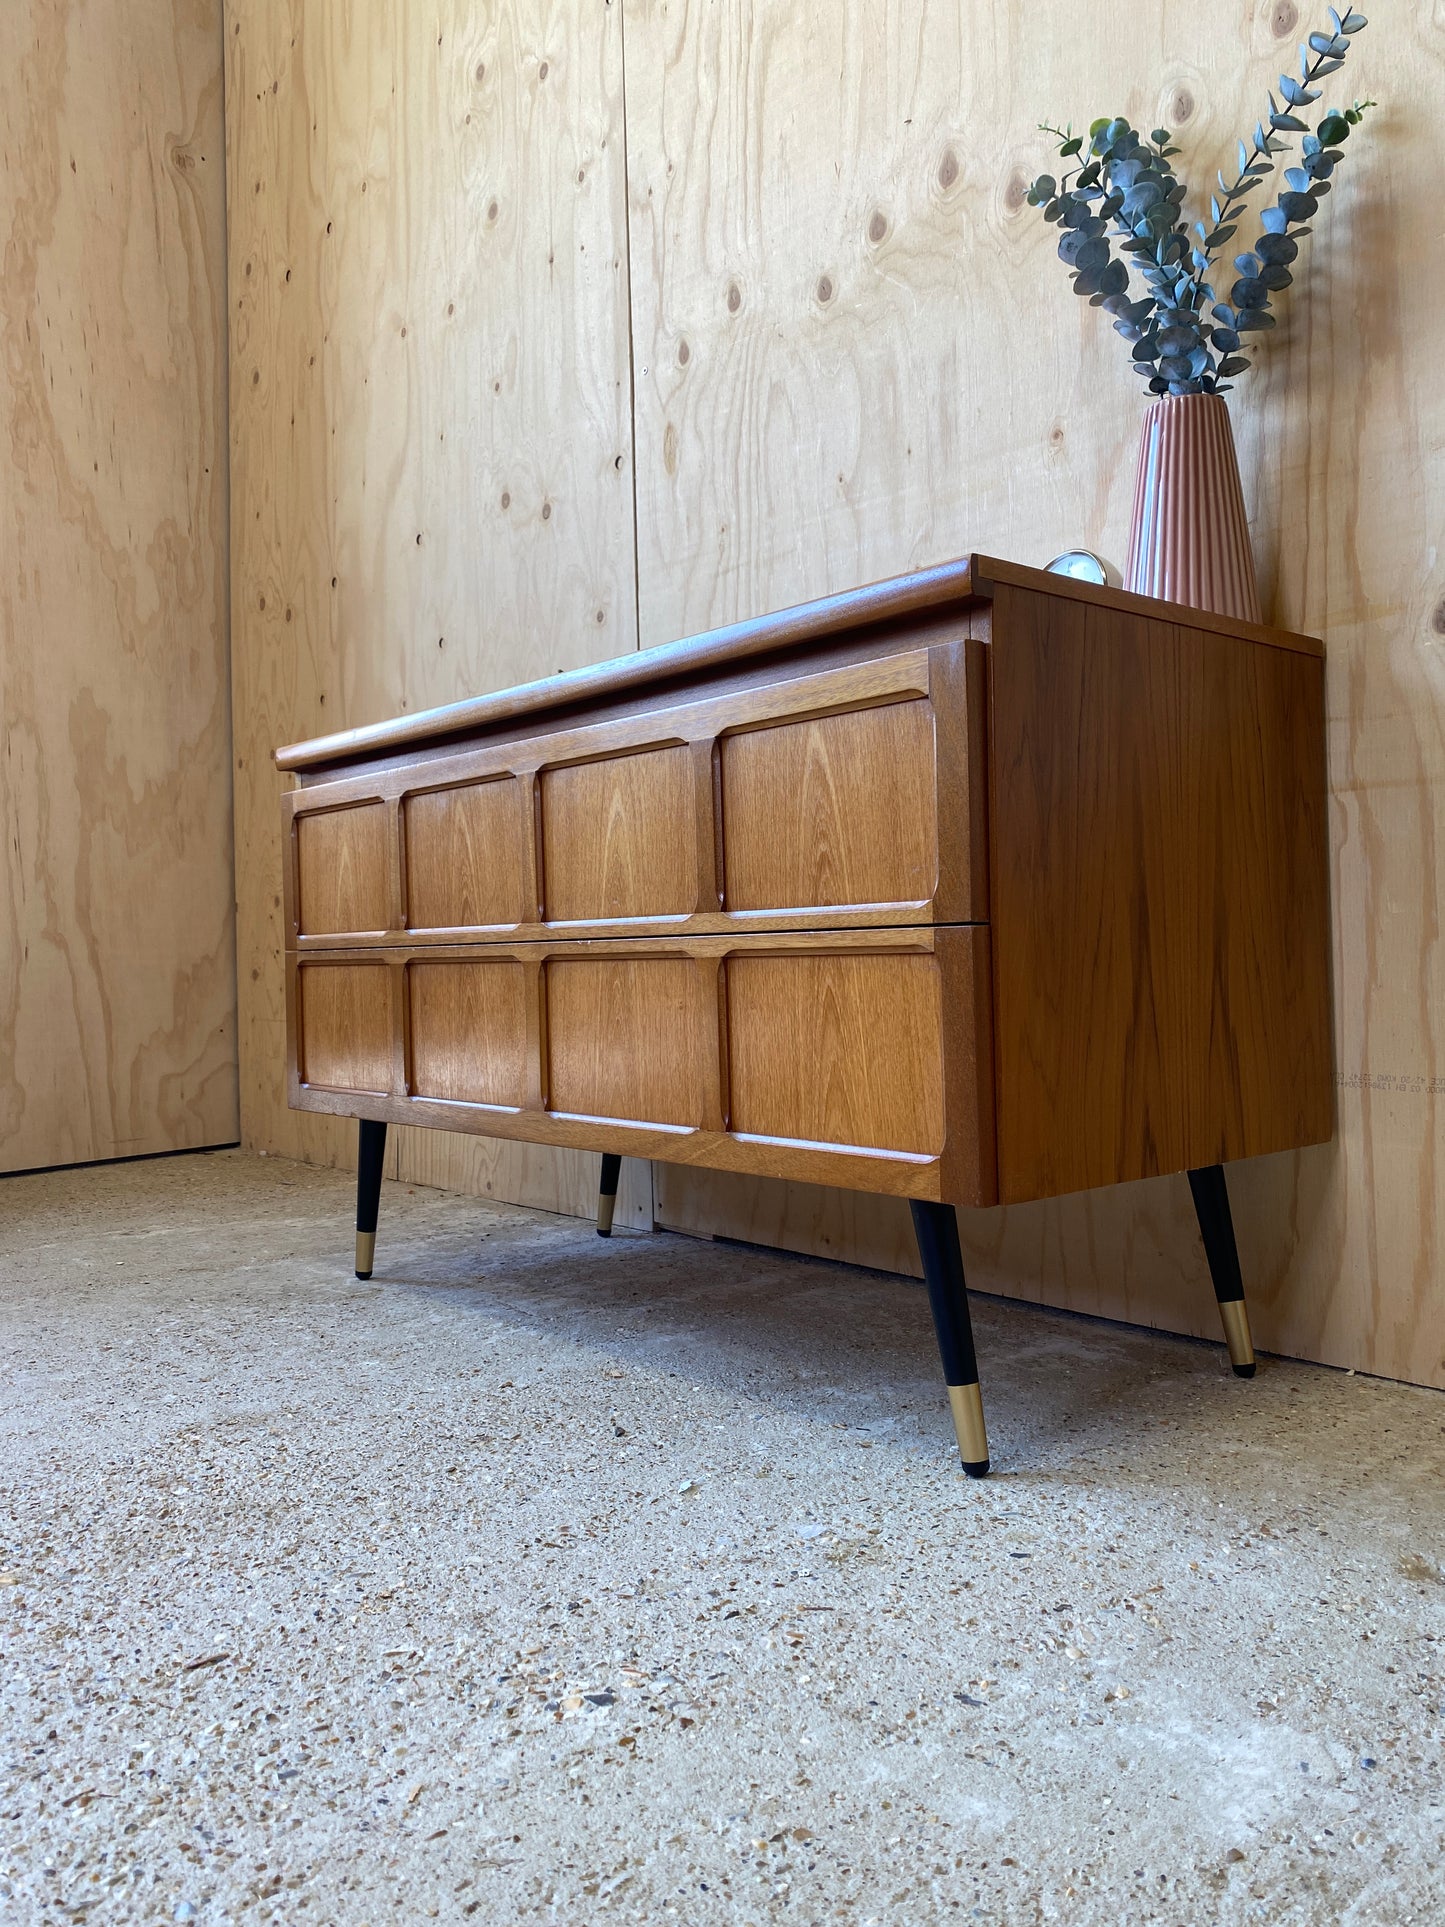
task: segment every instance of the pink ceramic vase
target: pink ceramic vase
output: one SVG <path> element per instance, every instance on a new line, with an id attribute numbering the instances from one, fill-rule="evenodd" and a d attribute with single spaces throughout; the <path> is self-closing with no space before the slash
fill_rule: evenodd
<path id="1" fill-rule="evenodd" d="M 1125 589 L 1256 623 L 1262 620 L 1253 558 L 1229 414 L 1221 395 L 1162 396 L 1149 407 L 1142 430 Z"/>

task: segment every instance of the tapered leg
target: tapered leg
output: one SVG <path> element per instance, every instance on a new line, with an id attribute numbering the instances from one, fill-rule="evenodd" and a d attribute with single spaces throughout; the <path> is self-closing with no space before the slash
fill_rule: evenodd
<path id="1" fill-rule="evenodd" d="M 1187 1173 L 1234 1372 L 1240 1377 L 1253 1377 L 1256 1366 L 1237 1248 L 1223 1167 L 1217 1164 Z"/>
<path id="2" fill-rule="evenodd" d="M 621 1154 L 602 1153 L 596 1230 L 599 1236 L 610 1237 L 612 1228 L 620 1176 Z"/>
<path id="3" fill-rule="evenodd" d="M 383 1163 L 387 1128 L 384 1122 L 361 1120 L 359 1124 L 355 1268 L 357 1277 L 364 1280 L 372 1275 Z"/>
<path id="4" fill-rule="evenodd" d="M 989 1472 L 989 1453 L 955 1209 L 950 1205 L 914 1200 L 912 1212 L 963 1468 L 970 1477 L 981 1478 Z"/>

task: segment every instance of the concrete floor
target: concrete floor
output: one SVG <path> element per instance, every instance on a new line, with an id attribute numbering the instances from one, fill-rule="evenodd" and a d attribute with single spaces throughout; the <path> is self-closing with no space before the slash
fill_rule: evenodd
<path id="1" fill-rule="evenodd" d="M 1252 1385 L 1233 1380 L 1220 1350 L 986 1300 L 975 1303 L 997 1475 L 975 1486 L 957 1472 L 923 1291 L 896 1280 L 732 1246 L 633 1234 L 602 1243 L 583 1224 L 387 1185 L 375 1279 L 351 1278 L 348 1179 L 231 1153 L 1 1181 L 0 1919 L 117 1921 L 879 1923 L 1427 1923 L 1444 1915 L 1445 1398 L 1270 1360 Z"/>

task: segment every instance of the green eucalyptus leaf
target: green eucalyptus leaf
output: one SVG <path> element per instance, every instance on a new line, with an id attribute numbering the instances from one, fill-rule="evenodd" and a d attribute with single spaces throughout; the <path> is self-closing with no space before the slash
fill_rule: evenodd
<path id="1" fill-rule="evenodd" d="M 1246 371 L 1250 365 L 1247 359 L 1241 356 L 1230 356 L 1219 364 L 1218 373 L 1222 376 L 1234 375 Z"/>
<path id="2" fill-rule="evenodd" d="M 1297 258 L 1299 251 L 1297 242 L 1287 235 L 1266 233 L 1257 241 L 1255 252 L 1259 259 L 1266 264 L 1288 264 Z"/>
<path id="3" fill-rule="evenodd" d="M 1239 347 L 1239 336 L 1234 330 L 1216 327 L 1212 332 L 1211 340 L 1214 347 L 1224 353 L 1229 353 Z"/>
<path id="4" fill-rule="evenodd" d="M 1259 278 L 1265 288 L 1273 292 L 1278 292 L 1291 285 L 1294 277 L 1286 266 L 1279 264 L 1271 264 L 1262 268 Z"/>
<path id="5" fill-rule="evenodd" d="M 1132 221 L 1137 220 L 1163 199 L 1163 192 L 1158 181 L 1146 175 L 1134 183 L 1125 194 L 1122 206 L 1123 214 Z"/>
<path id="6" fill-rule="evenodd" d="M 1102 271 L 1100 279 L 1100 293 L 1105 297 L 1115 297 L 1123 294 L 1128 287 L 1128 269 L 1122 261 L 1113 260 L 1107 262 Z"/>
<path id="7" fill-rule="evenodd" d="M 1278 197 L 1278 205 L 1291 224 L 1305 221 L 1311 218 L 1316 210 L 1316 203 L 1312 194 L 1295 193 L 1285 192 Z"/>
<path id="8" fill-rule="evenodd" d="M 1349 123 L 1343 114 L 1332 111 L 1322 119 L 1317 130 L 1318 138 L 1322 147 L 1337 146 L 1347 138 L 1349 130 Z"/>

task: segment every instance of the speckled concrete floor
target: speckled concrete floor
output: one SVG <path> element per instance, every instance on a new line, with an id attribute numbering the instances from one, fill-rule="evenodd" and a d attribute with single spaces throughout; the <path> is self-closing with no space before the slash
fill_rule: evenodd
<path id="1" fill-rule="evenodd" d="M 350 1278 L 347 1179 L 233 1154 L 0 1181 L 4 1546 L 0 1554 L 0 1918 L 34 1920 L 744 1922 L 1393 1923 L 1442 1919 L 1445 1398 L 1270 1360 L 1252 1385 L 1235 1382 L 1216 1349 L 976 1300 L 997 1476 L 972 1486 L 956 1471 L 922 1290 L 872 1274 L 665 1236 L 597 1240 L 585 1225 L 388 1185 L 375 1279 Z"/>

